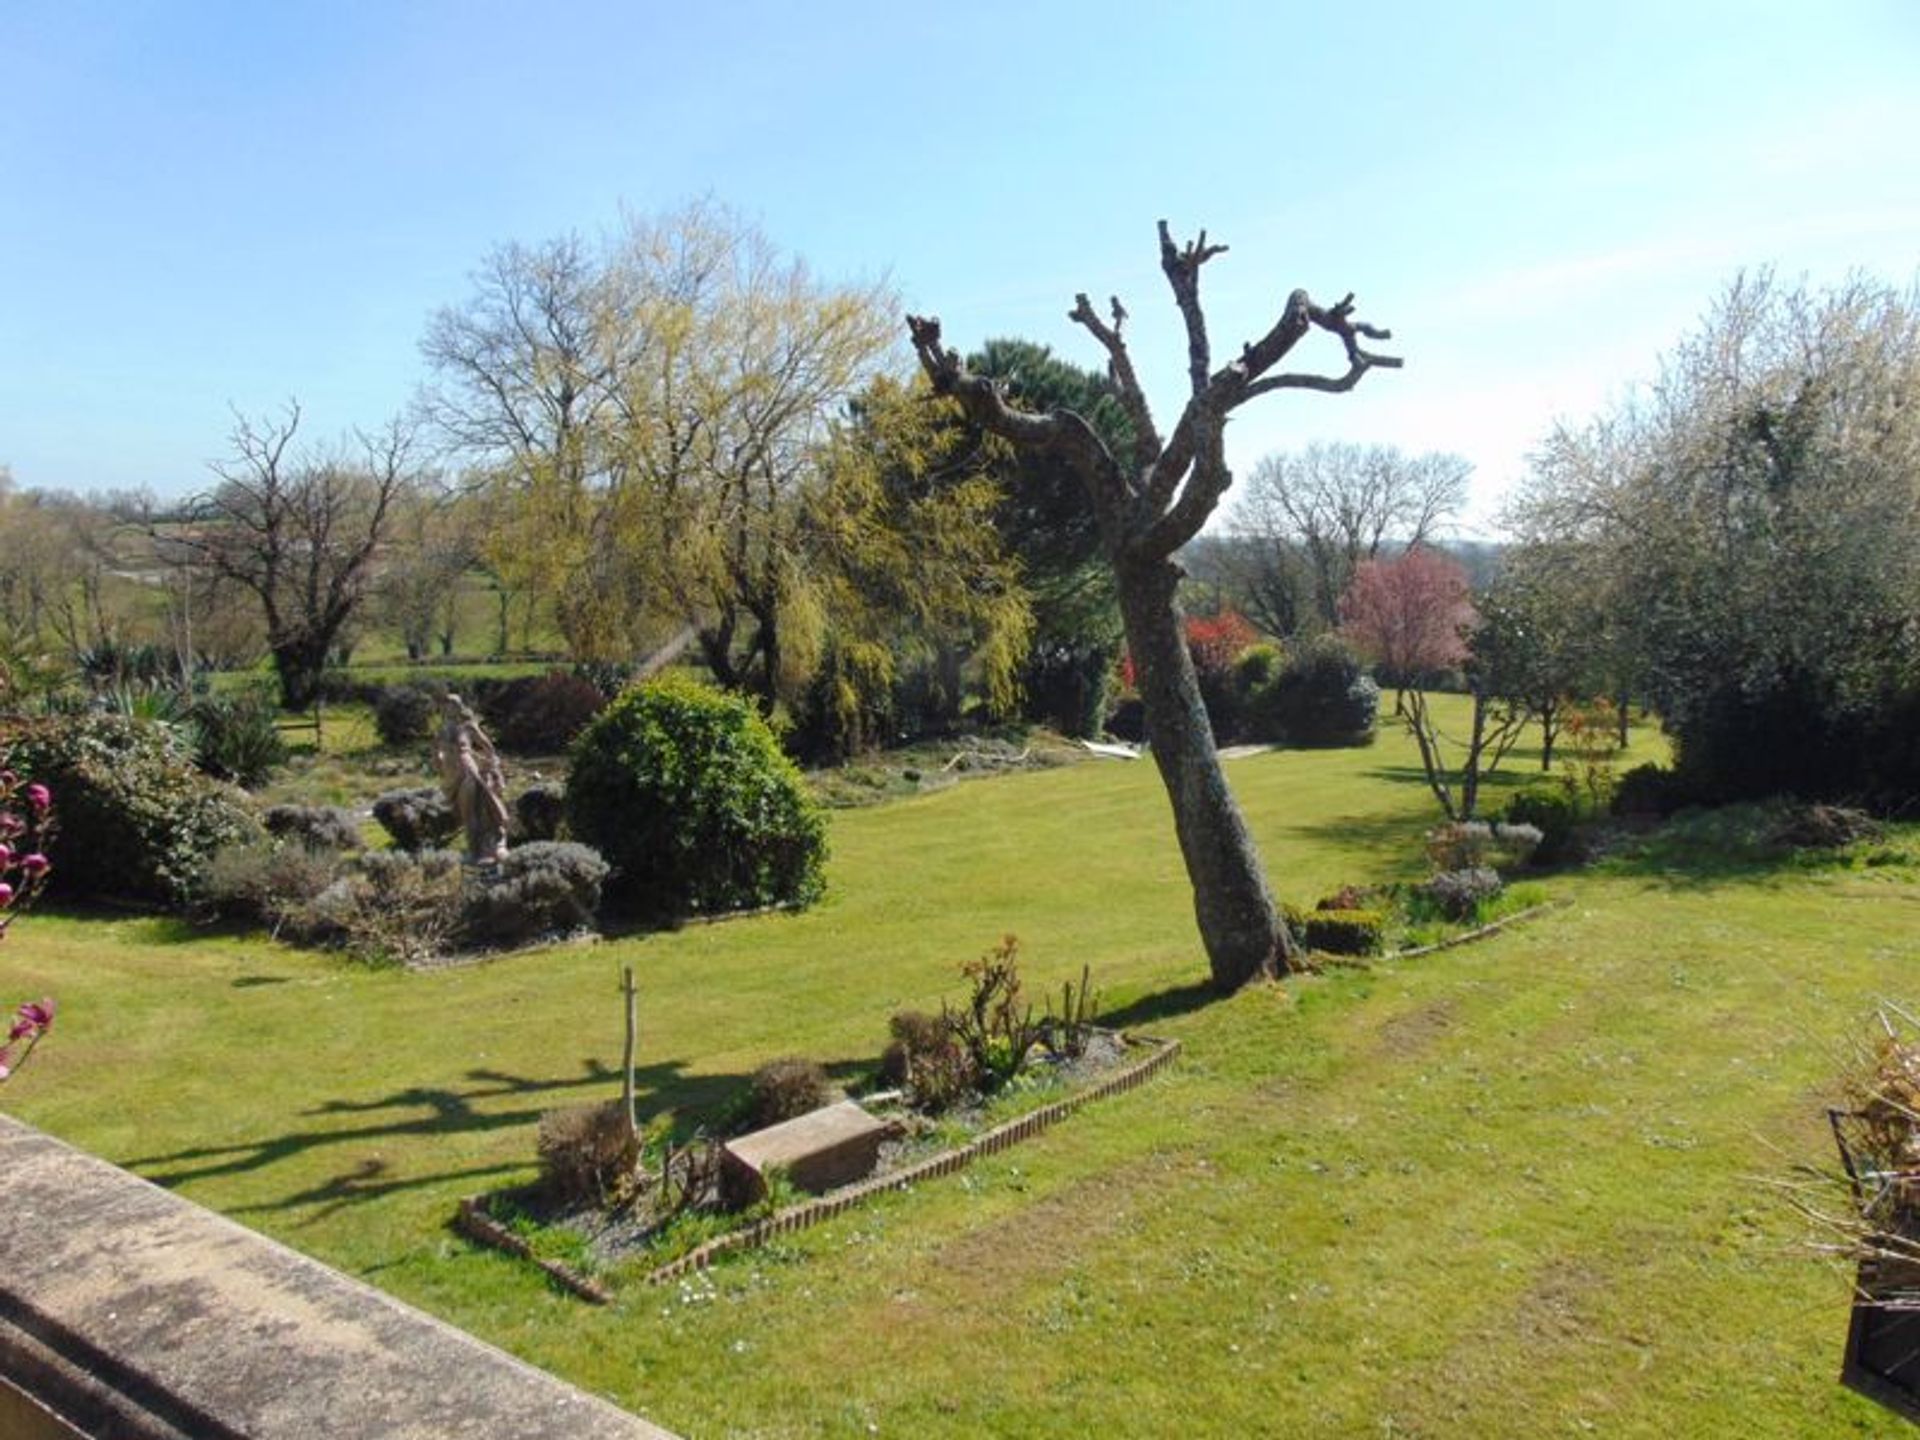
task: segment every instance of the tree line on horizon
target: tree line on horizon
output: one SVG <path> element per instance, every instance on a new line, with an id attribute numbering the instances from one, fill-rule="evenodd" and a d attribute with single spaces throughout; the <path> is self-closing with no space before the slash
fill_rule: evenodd
<path id="1" fill-rule="evenodd" d="M 1089 735 L 1106 725 L 1125 647 L 1111 568 L 1101 563 L 1099 519 L 1060 456 L 1007 444 L 899 361 L 897 302 L 882 286 L 825 281 L 728 210 L 702 203 L 589 243 L 576 236 L 499 247 L 483 261 L 467 297 L 432 314 L 421 343 L 433 380 L 404 418 L 331 444 L 314 444 L 299 407 L 237 421 L 207 489 L 174 506 L 131 495 L 81 497 L 0 488 L 0 612 L 9 685 L 17 699 L 82 667 L 111 675 L 143 641 L 180 673 L 272 661 L 283 704 L 301 708 L 361 636 L 384 631 L 409 658 L 512 651 L 514 630 L 575 662 L 625 663 L 677 649 L 787 723 L 801 749 L 830 758 L 975 719 L 1026 719 Z M 1239 614 L 1285 654 L 1329 635 L 1355 644 L 1399 695 L 1442 679 L 1539 722 L 1550 758 L 1557 710 L 1595 697 L 1652 704 L 1677 736 L 1679 763 L 1706 796 L 1792 789 L 1898 803 L 1920 791 L 1908 720 L 1919 713 L 1914 298 L 1865 279 L 1817 294 L 1760 276 L 1736 280 L 1646 393 L 1587 424 L 1559 426 L 1543 444 L 1496 547 L 1448 544 L 1469 478 L 1464 460 L 1379 446 L 1311 444 L 1253 466 L 1222 519 L 1181 550 L 1187 611 Z M 1005 337 L 964 358 L 1027 411 L 1073 410 L 1118 455 L 1136 442 L 1115 378 Z M 1379 636 L 1380 580 L 1412 556 L 1449 550 L 1466 565 L 1415 601 L 1443 618 L 1426 652 L 1397 655 Z M 490 611 L 485 635 L 473 635 L 478 595 Z"/>

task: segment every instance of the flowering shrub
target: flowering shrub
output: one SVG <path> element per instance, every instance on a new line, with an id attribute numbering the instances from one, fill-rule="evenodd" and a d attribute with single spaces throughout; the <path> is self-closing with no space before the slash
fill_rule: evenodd
<path id="1" fill-rule="evenodd" d="M 52 831 L 52 796 L 47 786 L 37 782 L 25 783 L 15 771 L 0 771 L 0 939 L 40 892 L 52 867 L 41 848 Z M 19 1004 L 4 1044 L 0 1044 L 0 1081 L 5 1081 L 22 1066 L 42 1037 L 51 1029 L 56 1006 L 52 997 Z"/>

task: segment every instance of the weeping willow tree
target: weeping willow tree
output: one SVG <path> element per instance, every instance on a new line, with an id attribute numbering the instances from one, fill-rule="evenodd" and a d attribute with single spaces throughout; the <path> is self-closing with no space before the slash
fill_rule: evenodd
<path id="1" fill-rule="evenodd" d="M 908 386 L 884 377 L 869 386 L 838 426 L 822 457 L 822 482 L 806 501 L 802 524 L 813 582 L 807 596 L 822 651 L 811 710 L 834 750 L 854 752 L 885 739 L 882 727 L 897 721 L 894 697 L 904 672 L 918 667 L 947 689 L 944 707 L 958 712 L 961 690 L 979 695 L 994 716 L 1010 716 L 1019 705 L 1021 672 L 1034 632 L 1034 615 L 1020 560 L 1004 542 L 996 521 L 1006 498 L 997 471 L 1003 444 L 963 426 L 957 405 L 933 395 L 923 378 Z"/>
<path id="2" fill-rule="evenodd" d="M 766 706 L 819 662 L 823 634 L 805 520 L 834 416 L 881 368 L 897 324 L 893 298 L 880 285 L 827 283 L 720 206 L 697 204 L 661 219 L 630 218 L 618 234 L 596 248 L 574 237 L 496 251 L 478 273 L 468 302 L 435 315 L 422 348 L 442 379 L 430 406 L 445 435 L 484 467 L 497 501 L 488 557 L 495 570 L 545 599 L 576 658 L 616 658 L 647 650 L 663 629 L 694 628 L 704 659 L 720 683 L 756 694 Z"/>

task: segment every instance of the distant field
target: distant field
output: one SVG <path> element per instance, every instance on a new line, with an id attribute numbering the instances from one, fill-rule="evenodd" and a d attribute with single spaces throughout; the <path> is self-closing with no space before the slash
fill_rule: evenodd
<path id="1" fill-rule="evenodd" d="M 59 994 L 60 1028 L 4 1099 L 21 1116 L 353 1273 L 690 1436 L 1860 1435 L 1904 1430 L 1836 1385 L 1847 1282 L 1794 1250 L 1802 1231 L 1761 1181 L 1828 1152 L 1823 1116 L 1841 1051 L 1877 998 L 1914 991 L 1920 831 L 1881 867 L 1771 868 L 1678 850 L 1548 882 L 1571 905 L 1515 933 L 1424 959 L 1211 998 L 1160 787 L 1150 764 L 1114 761 L 996 779 L 834 817 L 830 899 L 814 911 L 523 955 L 475 968 L 411 977 L 153 919 L 35 914 L 5 943 L 4 992 Z M 535 1121 L 545 1107 L 617 1094 L 622 964 L 640 976 L 644 1107 L 715 1105 L 765 1059 L 803 1053 L 853 1073 L 878 1057 L 890 1012 L 957 993 L 956 965 L 1015 931 L 1037 989 L 1091 968 L 1113 1019 L 1185 1042 L 1177 1070 L 958 1177 L 885 1200 L 684 1286 L 629 1290 L 612 1310 L 590 1309 L 446 1229 L 457 1197 L 529 1177 Z M 1258 755 L 1229 764 L 1280 893 L 1306 903 L 1341 884 L 1416 876 L 1432 806 L 1405 741 L 1390 733 L 1370 750 Z"/>

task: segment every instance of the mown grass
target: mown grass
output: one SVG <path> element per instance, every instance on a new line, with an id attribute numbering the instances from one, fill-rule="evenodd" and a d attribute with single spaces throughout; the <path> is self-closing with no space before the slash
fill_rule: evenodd
<path id="1" fill-rule="evenodd" d="M 360 1276 L 690 1436 L 918 1435 L 1855 1435 L 1895 1426 L 1834 1382 L 1848 1301 L 1845 1280 L 1794 1252 L 1801 1231 L 1759 1180 L 1827 1154 L 1822 1115 L 1842 1049 L 1878 996 L 1911 993 L 1920 880 L 1911 861 L 1810 869 L 1751 861 L 1718 871 L 1682 848 L 1547 882 L 1570 905 L 1514 932 L 1427 958 L 1211 998 L 1153 767 L 1110 762 L 1018 775 L 834 817 L 830 899 L 814 911 L 533 953 L 467 970 L 404 976 L 149 919 L 36 914 L 6 942 L 5 991 L 60 994 L 60 1028 L 4 1098 L 26 1118 Z M 621 964 L 641 982 L 642 1095 L 647 1108 L 715 1106 L 763 1060 L 794 1052 L 846 1067 L 872 1062 L 892 1010 L 957 992 L 956 963 L 1017 932 L 1036 991 L 1092 968 L 1115 1018 L 1186 1044 L 1174 1073 L 951 1180 L 888 1199 L 680 1287 L 630 1289 L 607 1311 L 562 1298 L 528 1268 L 454 1238 L 445 1227 L 457 1196 L 527 1179 L 541 1109 L 618 1093 Z M 1401 739 L 1363 751 L 1255 755 L 1229 766 L 1282 895 L 1306 903 L 1339 885 L 1413 878 L 1432 805 Z"/>

